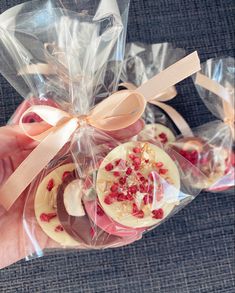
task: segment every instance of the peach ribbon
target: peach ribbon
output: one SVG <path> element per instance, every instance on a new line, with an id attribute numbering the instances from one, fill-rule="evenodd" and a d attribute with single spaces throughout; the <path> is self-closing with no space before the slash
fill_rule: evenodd
<path id="1" fill-rule="evenodd" d="M 224 114 L 224 118 L 223 119 L 225 124 L 229 125 L 231 129 L 232 135 L 234 139 L 235 137 L 235 114 L 234 107 L 232 104 L 232 96 L 234 92 L 234 90 L 232 94 L 224 87 L 217 82 L 200 73 L 197 73 L 196 76 L 195 84 L 196 84 L 210 91 L 221 98 L 222 100 Z"/>
<path id="2" fill-rule="evenodd" d="M 180 81 L 200 70 L 200 62 L 196 51 L 166 69 L 135 90 L 128 90 L 116 92 L 101 102 L 91 111 L 87 115 L 75 116 L 61 110 L 48 106 L 33 106 L 24 112 L 20 121 L 20 125 L 27 136 L 40 142 L 39 144 L 19 166 L 11 176 L 7 180 L 0 190 L 0 204 L 8 211 L 20 195 L 34 179 L 40 173 L 62 148 L 66 143 L 70 141 L 71 137 L 84 123 L 105 131 L 112 131 L 128 127 L 139 119 L 145 110 L 146 102 L 164 91 Z M 44 121 L 51 126 L 48 130 L 35 136 L 30 136 L 30 132 L 26 131 L 22 122 L 25 115 L 32 112 L 38 115 Z"/>
<path id="3" fill-rule="evenodd" d="M 174 109 L 174 108 L 169 105 L 165 104 L 164 102 L 171 100 L 177 96 L 177 92 L 175 86 L 171 86 L 163 92 L 154 96 L 151 100 L 148 101 L 148 102 L 157 106 L 166 112 L 181 133 L 185 136 L 193 136 L 193 133 L 190 127 L 186 121 L 181 115 L 181 114 Z M 122 86 L 130 90 L 136 90 L 137 87 L 134 84 L 130 83 L 121 83 L 120 86 Z"/>
<path id="4" fill-rule="evenodd" d="M 28 65 L 19 72 L 20 75 L 29 74 L 36 74 L 36 73 L 48 76 L 53 75 L 57 75 L 61 77 L 65 84 L 69 84 L 69 82 L 78 82 L 81 80 L 81 76 L 77 76 L 71 79 L 65 65 L 66 63 L 65 57 L 65 53 L 54 43 L 46 43 L 44 46 L 45 50 L 45 54 L 47 58 L 47 64 L 41 63 Z M 193 134 L 190 127 L 183 117 L 172 107 L 164 103 L 176 97 L 177 93 L 175 86 L 173 85 L 161 93 L 156 95 L 151 98 L 148 102 L 157 106 L 166 112 L 172 120 L 181 133 L 185 136 L 193 136 Z M 136 90 L 137 88 L 134 84 L 128 83 L 121 83 L 120 86 L 123 86 L 129 90 Z M 181 60 L 181 62 L 186 62 L 184 61 Z"/>

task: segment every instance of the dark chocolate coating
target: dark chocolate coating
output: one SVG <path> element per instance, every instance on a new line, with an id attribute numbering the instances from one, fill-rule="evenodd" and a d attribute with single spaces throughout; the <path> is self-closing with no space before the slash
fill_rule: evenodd
<path id="1" fill-rule="evenodd" d="M 63 227 L 67 233 L 77 241 L 82 244 L 86 245 L 91 248 L 103 248 L 111 246 L 119 246 L 118 243 L 122 241 L 121 237 L 115 236 L 107 233 L 96 226 L 87 215 L 80 217 L 70 216 L 67 212 L 64 203 L 64 197 L 63 199 L 65 189 L 69 183 L 78 178 L 74 170 L 65 179 L 62 184 L 58 187 L 57 202 L 57 209 L 58 217 Z M 92 237 L 91 233 L 91 228 L 96 234 Z"/>

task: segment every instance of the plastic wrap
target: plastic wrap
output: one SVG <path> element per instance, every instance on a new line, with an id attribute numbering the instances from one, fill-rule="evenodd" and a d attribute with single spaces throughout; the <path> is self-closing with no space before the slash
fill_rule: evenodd
<path id="1" fill-rule="evenodd" d="M 26 100 L 8 123 L 17 125 L 23 112 L 32 105 L 48 105 L 60 108 L 69 112 L 80 114 L 85 113 L 96 103 L 96 99 L 105 97 L 116 90 L 119 80 L 121 65 L 123 60 L 125 45 L 125 39 L 129 2 L 120 0 L 116 1 L 70 1 L 47 1 L 34 1 L 19 5 L 7 11 L 0 16 L 0 70 L 3 75 Z M 1 265 L 12 262 L 32 254 L 40 255 L 39 249 L 36 245 L 35 250 L 27 248 L 27 243 L 34 243 L 33 235 L 37 225 L 35 219 L 28 217 L 28 208 L 24 208 L 26 192 L 7 214 L 1 207 L 1 230 L 4 240 L 1 245 Z M 23 122 L 41 121 L 40 117 L 30 114 L 24 117 Z M 11 246 L 11 240 L 15 243 L 6 257 L 6 252 Z M 11 226 L 10 233 L 4 228 L 10 224 Z M 32 221 L 31 230 L 27 227 Z M 63 160 L 63 154 L 62 157 L 56 164 Z"/>
<path id="2" fill-rule="evenodd" d="M 124 46 L 128 8 L 128 1 L 120 1 L 100 0 L 98 6 L 92 1 L 79 2 L 75 1 L 42 1 L 30 2 L 12 9 L 0 16 L 1 24 L 1 72 L 23 97 L 28 98 L 11 120 L 12 125 L 18 123 L 28 137 L 34 139 L 36 146 L 29 156 L 20 153 L 20 162 L 13 162 L 16 170 L 7 181 L 3 180 L 0 199 L 7 210 L 0 208 L 0 232 L 1 236 L 0 267 L 5 266 L 24 257 L 30 258 L 42 256 L 48 249 L 64 248 L 89 249 L 100 249 L 123 246 L 141 238 L 143 233 L 159 225 L 192 200 L 200 192 L 193 187 L 203 174 L 189 162 L 171 148 L 164 150 L 160 144 L 138 141 L 127 141 L 135 133 L 130 122 L 143 113 L 146 102 L 144 96 L 137 92 L 125 92 L 129 99 L 123 98 L 123 93 L 109 96 L 117 90 L 124 53 Z M 194 53 L 188 60 L 195 60 L 193 68 L 180 75 L 179 80 L 198 70 L 199 61 Z M 16 202 L 12 200 L 14 190 L 18 192 L 23 190 L 21 180 L 30 184 Z M 6 187 L 13 175 L 19 179 L 9 191 Z M 112 112 L 119 109 L 123 100 L 121 115 L 116 115 Z M 136 106 L 142 106 L 143 110 L 136 114 Z M 37 127 L 45 127 L 44 131 L 37 131 Z M 105 100 L 95 107 L 100 98 Z M 31 161 L 36 151 L 39 155 Z M 31 123 L 29 131 L 27 122 L 41 122 Z M 42 170 L 37 166 L 44 166 Z M 49 163 L 45 164 L 50 157 Z"/>
<path id="3" fill-rule="evenodd" d="M 194 165 L 198 167 L 203 172 L 207 178 L 205 182 L 200 182 L 198 188 L 204 188 L 212 192 L 225 190 L 234 187 L 235 177 L 234 169 L 235 165 L 234 156 L 234 74 L 235 70 L 233 57 L 225 58 L 210 59 L 201 65 L 201 72 L 194 77 L 194 82 L 200 97 L 205 104 L 215 117 L 219 119 L 200 126 L 193 130 L 195 137 L 189 137 L 179 138 L 174 145 L 177 150 Z"/>
<path id="4" fill-rule="evenodd" d="M 142 43 L 129 43 L 126 45 L 125 56 L 121 77 L 124 87 L 130 85 L 139 86 L 180 59 L 185 55 L 185 50 L 180 48 L 176 48 L 170 43 L 149 44 L 149 45 Z M 143 118 L 147 124 L 137 138 L 139 140 L 147 139 L 148 137 L 152 137 L 164 145 L 168 144 L 169 142 L 173 142 L 180 131 L 175 123 L 174 118 L 169 116 L 167 109 L 161 107 L 162 103 L 153 104 L 149 103 L 146 108 Z M 170 99 L 175 97 L 177 94 L 176 89 L 173 89 L 173 93 Z M 162 99 L 163 103 L 166 99 Z"/>
<path id="5" fill-rule="evenodd" d="M 65 108 L 72 108 L 72 111 L 83 111 L 95 104 L 95 98 L 104 97 L 116 90 L 119 79 L 121 64 L 123 57 L 125 46 L 126 23 L 127 19 L 129 2 L 123 1 L 79 1 L 78 5 L 76 1 L 33 1 L 12 8 L 1 15 L 1 71 L 5 78 L 9 80 L 23 97 L 33 96 L 41 99 L 52 98 L 57 101 Z M 89 83 L 92 77 L 92 87 Z M 84 97 L 79 99 L 77 95 Z"/>

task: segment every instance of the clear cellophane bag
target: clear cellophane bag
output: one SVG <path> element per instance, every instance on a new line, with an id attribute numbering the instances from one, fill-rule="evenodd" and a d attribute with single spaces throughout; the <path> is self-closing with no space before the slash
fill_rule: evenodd
<path id="1" fill-rule="evenodd" d="M 230 57 L 226 58 L 220 58 L 210 59 L 201 65 L 201 71 L 192 78 L 200 97 L 209 110 L 218 119 L 193 129 L 194 136 L 188 137 L 178 137 L 173 147 L 183 156 L 189 160 L 193 165 L 197 166 L 206 177 L 205 182 L 202 182 L 197 186 L 211 192 L 219 192 L 234 188 L 235 175 L 234 170 L 235 165 L 234 154 L 234 69 L 234 59 Z"/>
<path id="2" fill-rule="evenodd" d="M 6 236 L 2 242 L 1 257 L 4 263 L 4 258 L 13 257 L 12 262 L 25 256 L 28 258 L 41 256 L 49 249 L 65 248 L 90 249 L 100 249 L 123 246 L 141 238 L 143 233 L 159 225 L 191 201 L 199 192 L 195 187 L 195 173 L 198 181 L 202 175 L 194 166 L 171 148 L 165 149 L 156 141 L 130 141 L 122 142 L 114 132 L 104 132 L 87 124 L 84 117 L 96 104 L 117 90 L 124 56 L 126 28 L 129 2 L 120 0 L 114 1 L 95 1 L 33 1 L 13 8 L 1 15 L 0 37 L 1 43 L 1 72 L 26 101 L 11 118 L 10 124 L 33 122 L 41 122 L 41 118 L 36 115 L 24 115 L 23 122 L 21 118 L 23 112 L 33 105 L 46 105 L 80 118 L 79 127 L 73 134 L 68 142 L 31 183 L 27 190 L 7 212 L 1 208 L 0 232 L 4 231 Z M 7 251 L 8 241 L 16 242 L 12 255 Z M 17 219 L 18 231 L 12 230 L 11 224 L 13 217 Z"/>
<path id="3" fill-rule="evenodd" d="M 146 44 L 137 42 L 135 43 L 127 43 L 125 53 L 125 57 L 121 75 L 122 85 L 124 88 L 130 84 L 136 86 L 140 86 L 148 80 L 185 56 L 185 49 L 177 48 L 170 43 Z M 175 124 L 173 119 L 160 106 L 149 103 L 146 108 L 142 118 L 146 121 L 146 126 L 136 139 L 144 139 L 150 136 L 157 140 L 164 145 L 174 141 L 176 136 L 179 134 L 179 130 Z M 175 95 L 178 95 L 175 88 Z"/>

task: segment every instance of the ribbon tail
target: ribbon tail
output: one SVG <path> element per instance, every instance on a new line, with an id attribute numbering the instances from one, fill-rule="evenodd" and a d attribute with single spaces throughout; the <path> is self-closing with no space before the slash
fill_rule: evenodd
<path id="1" fill-rule="evenodd" d="M 185 57 L 167 68 L 140 86 L 135 91 L 145 96 L 146 100 L 148 101 L 155 97 L 157 93 L 162 93 L 167 89 L 188 77 L 193 74 L 197 72 L 201 69 L 200 65 L 200 61 L 197 52 L 195 52 Z"/>
<path id="2" fill-rule="evenodd" d="M 228 125 L 229 126 L 231 130 L 232 138 L 235 139 L 235 113 L 234 109 L 226 100 L 222 100 L 224 113 L 224 123 Z"/>
<path id="3" fill-rule="evenodd" d="M 164 101 L 168 101 L 172 99 L 177 96 L 177 91 L 175 85 L 171 86 L 161 93 L 157 95 L 155 95 L 153 99 L 158 99 L 163 102 Z M 125 89 L 131 90 L 133 91 L 137 89 L 137 88 L 134 84 L 126 82 L 122 83 L 121 83 L 118 85 L 127 88 Z"/>
<path id="4" fill-rule="evenodd" d="M 129 90 L 136 90 L 137 87 L 133 84 L 128 82 L 125 82 L 121 83 L 117 86 L 121 86 L 124 87 Z"/>
<path id="5" fill-rule="evenodd" d="M 183 136 L 193 136 L 193 133 L 190 127 L 183 117 L 172 107 L 166 104 L 153 100 L 148 102 L 157 106 L 166 112 L 172 120 Z"/>
<path id="6" fill-rule="evenodd" d="M 170 100 L 176 97 L 177 95 L 177 91 L 175 86 L 172 86 L 168 88 L 163 92 L 158 95 L 155 96 L 153 100 L 157 99 L 158 100 L 161 102 L 169 101 Z"/>
<path id="7" fill-rule="evenodd" d="M 225 123 L 230 126 L 232 134 L 232 137 L 235 138 L 235 132 L 234 127 L 235 127 L 234 123 L 235 119 L 234 106 L 233 108 L 231 96 L 227 89 L 221 85 L 217 82 L 198 72 L 196 75 L 195 84 L 200 86 L 216 95 L 222 99 L 222 103 L 224 112 L 224 123 Z"/>
<path id="8" fill-rule="evenodd" d="M 198 72 L 196 75 L 195 84 L 196 84 L 210 91 L 224 100 L 228 103 L 230 102 L 230 96 L 227 90 L 217 82 Z"/>
<path id="9" fill-rule="evenodd" d="M 28 186 L 36 177 L 47 165 L 55 156 L 70 139 L 71 136 L 78 127 L 76 118 L 69 121 L 56 129 L 49 134 L 30 154 L 20 165 L 15 171 L 8 179 L 0 190 L 0 204 L 8 211 L 14 203 L 22 193 Z"/>

